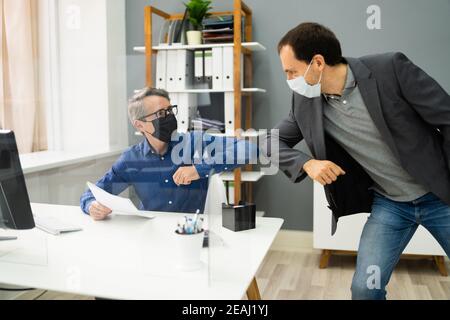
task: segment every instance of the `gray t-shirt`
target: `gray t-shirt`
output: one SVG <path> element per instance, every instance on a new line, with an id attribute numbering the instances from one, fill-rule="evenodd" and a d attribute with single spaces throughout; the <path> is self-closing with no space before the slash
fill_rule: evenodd
<path id="1" fill-rule="evenodd" d="M 324 130 L 339 143 L 365 170 L 374 181 L 373 189 L 385 196 L 395 201 L 413 201 L 429 192 L 403 169 L 399 161 L 394 155 L 382 138 L 370 115 L 364 102 L 350 66 L 348 66 L 347 78 L 345 88 L 342 97 L 329 95 L 325 95 L 327 103 L 324 107 Z"/>

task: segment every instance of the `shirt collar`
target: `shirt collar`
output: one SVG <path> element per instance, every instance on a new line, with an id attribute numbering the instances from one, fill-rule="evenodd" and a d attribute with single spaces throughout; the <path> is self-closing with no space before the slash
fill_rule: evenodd
<path id="1" fill-rule="evenodd" d="M 146 138 L 144 136 L 143 147 L 144 156 L 154 155 L 155 156 L 163 156 L 169 152 L 172 146 L 172 142 L 169 143 L 168 146 L 167 150 L 165 154 L 159 155 L 156 151 L 150 144 Z"/>
<path id="2" fill-rule="evenodd" d="M 344 91 L 347 89 L 352 89 L 356 87 L 356 81 L 353 73 L 351 69 L 350 65 L 347 65 L 347 77 L 345 86 Z"/>
<path id="3" fill-rule="evenodd" d="M 148 141 L 145 137 L 144 135 L 143 146 L 143 151 L 145 156 L 149 155 L 150 154 L 154 154 L 155 152 L 151 146 Z"/>
<path id="4" fill-rule="evenodd" d="M 156 150 L 152 147 L 146 138 L 144 136 L 143 145 L 143 150 L 144 156 L 153 155 L 160 157 L 160 156 L 164 156 L 170 152 L 172 150 L 173 146 L 179 142 L 178 140 L 172 141 L 171 140 L 168 144 L 168 147 L 166 153 L 161 155 L 157 154 Z"/>
<path id="5" fill-rule="evenodd" d="M 349 94 L 356 86 L 356 81 L 353 73 L 349 64 L 347 64 L 347 74 L 343 92 L 342 96 L 345 96 Z M 324 98 L 325 97 L 327 101 L 331 98 L 334 99 L 339 99 L 342 97 L 340 96 L 334 95 L 324 94 Z"/>

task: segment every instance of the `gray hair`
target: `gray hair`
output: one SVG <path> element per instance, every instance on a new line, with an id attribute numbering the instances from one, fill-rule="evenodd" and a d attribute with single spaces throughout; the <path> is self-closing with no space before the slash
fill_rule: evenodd
<path id="1" fill-rule="evenodd" d="M 167 99 L 170 101 L 169 93 L 166 90 L 148 87 L 145 87 L 135 94 L 128 102 L 128 115 L 131 122 L 138 120 L 142 118 L 147 115 L 145 107 L 143 101 L 146 97 L 153 96 L 159 96 Z"/>

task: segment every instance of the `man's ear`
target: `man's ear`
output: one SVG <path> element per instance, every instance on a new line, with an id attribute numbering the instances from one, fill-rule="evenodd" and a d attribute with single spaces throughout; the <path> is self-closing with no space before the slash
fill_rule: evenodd
<path id="1" fill-rule="evenodd" d="M 321 71 L 323 71 L 326 65 L 325 59 L 322 55 L 318 54 L 314 56 L 313 59 L 314 62 L 312 63 Z"/>
<path id="2" fill-rule="evenodd" d="M 142 122 L 137 120 L 134 120 L 133 123 L 134 128 L 138 130 L 140 132 L 142 132 L 144 130 Z"/>

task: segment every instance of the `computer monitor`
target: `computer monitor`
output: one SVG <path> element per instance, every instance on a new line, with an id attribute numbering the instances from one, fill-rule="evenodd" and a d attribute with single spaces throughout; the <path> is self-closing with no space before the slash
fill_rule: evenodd
<path id="1" fill-rule="evenodd" d="M 5 130 L 0 130 L 0 229 L 26 230 L 33 229 L 35 225 L 31 208 L 28 194 L 22 169 L 20 162 L 19 155 L 14 132 Z M 12 240 L 17 239 L 14 237 L 0 237 L 0 240 Z"/>

